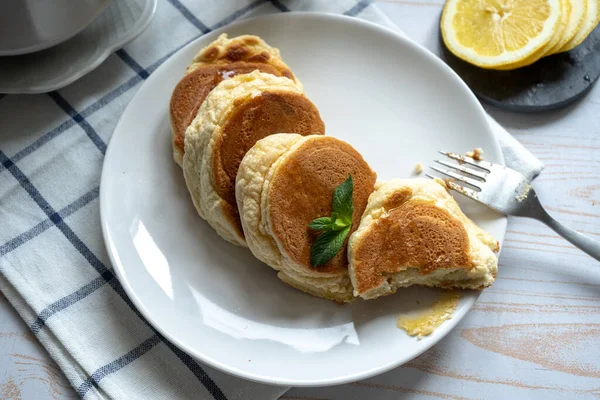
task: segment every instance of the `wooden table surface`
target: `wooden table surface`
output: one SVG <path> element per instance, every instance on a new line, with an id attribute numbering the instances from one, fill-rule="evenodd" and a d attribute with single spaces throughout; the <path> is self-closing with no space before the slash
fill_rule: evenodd
<path id="1" fill-rule="evenodd" d="M 486 290 L 471 312 L 445 339 L 421 356 L 398 369 L 365 381 L 335 387 L 291 389 L 282 399 L 507 399 L 600 399 L 600 264 L 581 252 L 536 221 L 511 218 L 500 259 L 499 275 L 492 288 Z M 521 142 L 546 164 L 546 168 L 534 185 L 544 205 L 556 218 L 600 241 L 600 87 L 596 86 L 582 101 L 563 110 L 543 114 L 523 115 L 504 112 L 488 107 L 488 111 Z M 0 399 L 64 399 L 77 397 L 67 381 L 6 300 L 0 294 Z M 443 2 L 439 0 L 389 1 L 379 1 L 379 7 L 410 37 L 434 51 L 438 45 L 438 21 Z"/>

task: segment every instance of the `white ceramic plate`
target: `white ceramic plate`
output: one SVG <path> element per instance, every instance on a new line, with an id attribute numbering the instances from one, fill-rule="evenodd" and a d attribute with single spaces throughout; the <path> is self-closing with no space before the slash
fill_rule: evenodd
<path id="1" fill-rule="evenodd" d="M 119 0 L 111 2 L 109 7 L 85 29 L 67 41 L 48 49 L 29 54 L 14 56 L 0 57 L 0 93 L 43 93 L 59 89 L 73 82 L 91 71 L 101 64 L 110 54 L 134 39 L 144 31 L 151 21 L 156 9 L 157 0 Z"/>
<path id="2" fill-rule="evenodd" d="M 482 108 L 464 83 L 431 53 L 388 29 L 353 18 L 326 14 L 286 13 L 245 20 L 206 35 L 178 52 L 153 73 L 127 107 L 114 133 L 104 163 L 100 198 L 102 225 L 108 251 L 121 284 L 144 316 L 165 336 L 182 349 L 206 363 L 234 375 L 267 383 L 298 386 L 339 384 L 379 374 L 414 358 L 445 336 L 465 315 L 479 296 L 473 292 L 465 293 L 453 318 L 420 342 L 397 328 L 395 315 L 431 304 L 439 294 L 433 289 L 411 288 L 374 301 L 359 301 L 343 306 L 302 293 L 280 282 L 272 269 L 254 259 L 249 251 L 226 243 L 196 214 L 179 168 L 172 159 L 168 106 L 171 93 L 195 53 L 223 32 L 235 35 L 256 34 L 280 49 L 285 60 L 304 83 L 308 96 L 318 105 L 328 133 L 348 142 L 360 151 L 382 179 L 410 176 L 416 162 L 431 163 L 439 149 L 462 152 L 482 146 L 489 161 L 503 163 L 501 152 L 489 128 Z M 464 207 L 468 215 L 502 241 L 507 219 L 471 202 Z"/>

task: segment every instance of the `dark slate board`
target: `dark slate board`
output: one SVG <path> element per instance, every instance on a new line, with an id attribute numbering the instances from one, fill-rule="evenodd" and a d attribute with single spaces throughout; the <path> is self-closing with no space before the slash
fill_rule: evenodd
<path id="1" fill-rule="evenodd" d="M 576 101 L 582 97 L 589 91 L 600 75 L 600 26 L 597 26 L 591 34 L 577 47 L 567 52 L 545 57 L 530 66 L 510 71 L 499 71 L 482 69 L 465 62 L 452 54 L 446 47 L 440 34 L 441 49 L 440 53 L 442 58 L 467 84 L 479 98 L 500 108 L 512 111 L 523 112 L 532 112 L 552 110 L 564 107 Z"/>

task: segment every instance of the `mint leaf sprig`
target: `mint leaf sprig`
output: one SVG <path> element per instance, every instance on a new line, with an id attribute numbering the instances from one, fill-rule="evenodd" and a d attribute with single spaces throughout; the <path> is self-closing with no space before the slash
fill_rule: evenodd
<path id="1" fill-rule="evenodd" d="M 311 246 L 310 262 L 313 267 L 317 267 L 325 264 L 331 260 L 340 251 L 352 225 L 352 218 L 354 209 L 353 204 L 353 180 L 351 174 L 347 179 L 335 188 L 332 200 L 332 213 L 330 217 L 323 217 L 317 218 L 310 222 L 308 226 L 311 229 L 322 232 Z"/>

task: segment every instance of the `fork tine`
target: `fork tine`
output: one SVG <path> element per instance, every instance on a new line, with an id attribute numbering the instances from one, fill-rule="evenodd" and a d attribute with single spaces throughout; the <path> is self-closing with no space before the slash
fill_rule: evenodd
<path id="1" fill-rule="evenodd" d="M 451 171 L 439 168 L 434 166 L 430 166 L 430 168 L 440 173 L 451 177 L 455 179 L 470 185 L 475 188 L 478 190 L 476 191 L 481 191 L 481 189 L 478 185 L 482 183 L 482 182 L 469 178 Z"/>
<path id="2" fill-rule="evenodd" d="M 483 181 L 487 180 L 486 179 L 486 174 L 483 173 L 471 168 L 467 168 L 462 166 L 450 163 L 440 160 L 433 160 L 436 162 L 447 167 L 460 171 L 466 174 L 480 179 Z"/>
<path id="3" fill-rule="evenodd" d="M 445 182 L 447 186 L 447 187 L 460 193 L 475 200 L 479 201 L 478 192 L 468 188 L 462 186 L 455 183 L 451 181 L 447 181 Z"/>
<path id="4" fill-rule="evenodd" d="M 457 184 L 451 181 L 446 179 L 444 181 L 447 187 L 460 193 L 475 200 L 479 201 L 478 192 L 475 191 Z M 434 180 L 439 178 L 429 174 L 425 173 L 425 177 L 426 176 Z"/>
<path id="5" fill-rule="evenodd" d="M 456 153 L 439 151 L 439 153 L 462 163 L 462 162 L 478 167 L 487 171 L 487 172 L 491 172 L 492 164 L 483 160 L 479 161 L 474 159 L 470 157 L 464 156 Z"/>

